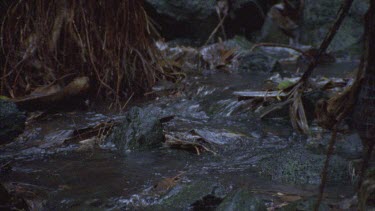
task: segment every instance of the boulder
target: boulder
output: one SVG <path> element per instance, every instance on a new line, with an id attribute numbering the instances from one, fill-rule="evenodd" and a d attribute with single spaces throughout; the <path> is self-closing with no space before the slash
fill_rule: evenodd
<path id="1" fill-rule="evenodd" d="M 302 42 L 315 46 L 318 46 L 322 41 L 334 22 L 337 12 L 342 4 L 342 0 L 333 0 L 329 1 L 323 0 L 305 0 L 305 5 L 302 32 Z M 364 32 L 363 19 L 368 7 L 368 1 L 364 0 L 360 0 L 358 1 L 354 1 L 350 11 L 328 49 L 330 51 L 340 51 L 354 48 L 358 48 Z"/>
<path id="2" fill-rule="evenodd" d="M 20 111 L 14 103 L 9 101 L 3 100 L 0 99 L 0 145 L 1 145 L 9 143 L 15 139 L 19 134 L 23 132 L 25 125 L 26 117 L 24 113 Z"/>
<path id="3" fill-rule="evenodd" d="M 316 47 L 318 47 L 335 21 L 336 15 L 342 3 L 342 0 L 333 0 L 329 1 L 323 0 L 305 0 L 302 21 L 300 27 L 300 44 Z M 361 44 L 362 36 L 364 32 L 363 19 L 368 7 L 368 1 L 364 0 L 357 1 L 354 1 L 350 11 L 334 38 L 328 49 L 331 52 L 341 53 L 345 55 L 352 54 L 359 54 L 361 51 Z M 264 42 L 283 43 L 288 45 L 289 39 L 270 18 L 267 18 L 262 28 L 262 33 L 258 40 Z"/>
<path id="4" fill-rule="evenodd" d="M 187 1 L 183 0 L 145 0 L 145 7 L 151 18 L 157 22 L 160 27 L 161 35 L 168 40 L 179 39 L 183 40 L 189 39 L 193 41 L 193 43 L 202 44 L 206 41 L 219 22 L 218 16 L 216 12 L 216 1 L 198 0 L 191 0 Z M 261 28 L 264 18 L 264 12 L 270 1 L 252 0 L 239 0 L 233 2 L 231 6 L 231 11 L 225 23 L 226 33 L 231 37 L 236 34 L 245 34 L 249 37 L 252 32 Z M 223 37 L 220 29 L 218 32 L 219 36 Z"/>
<path id="5" fill-rule="evenodd" d="M 124 152 L 130 150 L 139 150 L 148 149 L 161 146 L 164 139 L 163 128 L 158 116 L 152 113 L 138 107 L 134 107 L 127 112 L 126 117 L 120 125 L 114 129 L 112 133 L 108 138 L 109 141 L 112 141 L 120 152 Z"/>

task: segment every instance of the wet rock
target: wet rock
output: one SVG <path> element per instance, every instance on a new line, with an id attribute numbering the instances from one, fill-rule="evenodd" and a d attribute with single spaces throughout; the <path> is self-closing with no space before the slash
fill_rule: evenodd
<path id="1" fill-rule="evenodd" d="M 121 125 L 114 129 L 113 133 L 109 136 L 108 140 L 113 142 L 117 148 L 120 152 L 124 152 L 128 150 L 139 150 L 148 149 L 161 146 L 162 142 L 164 141 L 163 128 L 158 116 L 151 112 L 147 112 L 149 111 L 138 107 L 134 107 L 127 112 L 126 117 L 123 121 Z"/>
<path id="2" fill-rule="evenodd" d="M 339 9 L 342 2 L 341 0 L 334 0 L 330 1 L 320 0 L 306 0 L 305 2 L 304 17 L 302 29 L 302 42 L 318 46 L 325 36 L 334 22 L 336 14 Z M 368 1 L 364 0 L 360 0 L 358 1 L 354 1 L 351 9 L 349 13 L 329 47 L 329 51 L 337 51 L 358 47 L 363 34 L 363 19 L 368 7 Z"/>
<path id="3" fill-rule="evenodd" d="M 8 192 L 3 186 L 4 185 L 0 184 L 0 205 L 2 205 L 6 204 L 11 201 L 11 196 Z"/>
<path id="4" fill-rule="evenodd" d="M 184 40 L 189 39 L 193 41 L 189 44 L 203 44 L 208 38 L 219 22 L 218 16 L 216 12 L 216 1 L 198 0 L 191 0 L 187 1 L 183 0 L 145 0 L 147 13 L 161 26 L 162 36 L 169 40 L 176 39 Z M 267 5 L 266 1 L 251 0 L 232 1 L 231 10 L 225 23 L 226 32 L 230 37 L 236 34 L 242 33 L 250 37 L 252 32 L 259 29 L 262 25 L 264 18 L 264 12 Z M 221 30 L 217 33 L 222 37 Z"/>
<path id="5" fill-rule="evenodd" d="M 361 207 L 366 207 L 366 205 L 368 205 L 368 209 L 365 210 L 372 210 L 370 207 L 374 208 L 375 206 L 375 166 L 371 166 L 367 169 L 366 174 L 366 176 L 359 191 L 359 195 L 361 196 L 359 200 L 359 205 L 360 203 Z"/>
<path id="6" fill-rule="evenodd" d="M 9 143 L 21 133 L 23 132 L 25 125 L 26 117 L 24 113 L 18 110 L 17 106 L 14 103 L 0 99 L 0 145 L 6 144 Z"/>
<path id="7" fill-rule="evenodd" d="M 253 45 L 253 44 L 244 37 L 240 36 L 235 36 L 234 38 L 229 40 L 201 47 L 199 52 L 204 63 L 205 68 L 208 68 L 212 70 L 221 70 L 226 72 L 231 71 L 229 72 L 236 70 L 238 66 L 238 58 L 241 58 L 241 54 L 242 56 L 246 55 Z"/>
<path id="8" fill-rule="evenodd" d="M 341 137 L 343 138 L 338 138 L 338 139 L 335 144 L 335 151 L 334 153 L 342 157 L 349 159 L 357 159 L 362 157 L 363 147 L 360 137 L 356 134 L 350 134 L 352 135 Z M 326 134 L 328 135 L 323 138 L 318 139 L 320 140 L 309 140 L 306 146 L 307 149 L 316 154 L 326 155 L 327 151 L 330 137 L 330 134 Z"/>
<path id="9" fill-rule="evenodd" d="M 0 182 L 0 209 L 3 210 L 30 210 L 29 207 L 25 201 L 25 200 L 18 196 L 11 194 Z"/>
<path id="10" fill-rule="evenodd" d="M 176 67 L 177 68 L 184 72 L 189 72 L 191 71 L 196 72 L 194 71 L 199 65 L 197 64 L 203 63 L 202 60 L 201 55 L 198 49 L 191 47 L 186 47 L 180 43 L 179 44 L 181 45 L 179 45 L 173 41 L 171 41 L 167 43 L 162 41 L 155 42 L 157 47 L 165 57 L 174 62 L 173 62 Z"/>
<path id="11" fill-rule="evenodd" d="M 320 174 L 323 167 L 326 156 L 313 154 L 302 147 L 293 147 L 293 148 L 282 151 L 279 154 L 269 158 L 260 163 L 261 170 L 261 174 L 270 176 L 274 180 L 288 183 L 299 184 L 311 184 L 316 185 L 320 183 Z M 339 156 L 331 156 L 328 174 L 328 184 L 344 184 L 350 182 L 348 170 L 348 162 Z"/>
<path id="12" fill-rule="evenodd" d="M 245 189 L 240 189 L 233 192 L 233 193 L 226 197 L 216 210 L 221 211 L 233 210 L 244 211 L 262 211 L 262 210 L 266 211 L 267 209 L 263 201 L 254 196 L 251 192 Z"/>
<path id="13" fill-rule="evenodd" d="M 311 198 L 307 200 L 299 200 L 290 204 L 279 209 L 276 210 L 281 211 L 296 211 L 294 210 L 307 211 L 314 210 L 315 202 L 316 204 L 316 200 L 315 198 Z M 331 210 L 329 206 L 326 203 L 322 202 L 318 210 L 321 211 L 327 211 Z"/>
<path id="14" fill-rule="evenodd" d="M 315 46 L 319 46 L 322 41 L 331 27 L 335 19 L 342 2 L 341 0 L 334 0 L 330 1 L 322 0 L 305 0 L 304 7 L 303 21 L 302 22 L 300 31 L 300 43 L 306 45 Z M 368 1 L 364 0 L 354 1 L 354 2 L 350 11 L 328 49 L 327 51 L 343 53 L 344 55 L 350 53 L 356 54 L 360 53 L 361 45 L 360 45 L 363 33 L 363 19 L 368 7 Z M 288 44 L 288 36 L 283 33 L 273 21 L 267 19 L 262 28 L 262 35 L 259 39 L 263 42 L 283 43 Z"/>
<path id="15" fill-rule="evenodd" d="M 200 51 L 202 58 L 205 62 L 207 64 L 208 68 L 213 70 L 216 69 L 220 69 L 223 67 L 228 66 L 232 66 L 234 65 L 229 65 L 234 62 L 237 54 L 237 51 L 235 46 L 234 48 L 235 43 L 231 42 L 225 42 L 221 43 L 217 43 L 210 45 L 202 47 Z M 232 69 L 234 68 L 229 68 Z"/>
<path id="16" fill-rule="evenodd" d="M 214 196 L 212 195 L 208 195 L 202 198 L 202 199 L 197 201 L 191 205 L 191 209 L 194 210 L 216 210 L 218 209 L 214 209 L 222 202 L 222 199 Z"/>
<path id="17" fill-rule="evenodd" d="M 209 35 L 215 27 L 217 23 L 217 18 L 215 12 L 215 1 L 209 1 L 193 0 L 189 1 L 177 0 L 146 0 L 146 8 L 151 17 L 157 21 L 161 26 L 162 36 L 168 39 L 184 38 L 184 39 L 188 38 L 192 40 L 198 40 L 198 42 L 204 42 L 203 40 L 208 38 Z"/>
<path id="18" fill-rule="evenodd" d="M 194 209 L 194 206 L 202 208 L 205 203 L 207 205 L 204 210 L 212 210 L 220 204 L 221 200 L 226 194 L 225 188 L 217 182 L 211 181 L 197 181 L 177 186 L 173 189 L 161 199 L 161 204 L 149 210 L 158 210 L 185 209 L 189 207 Z M 210 202 L 216 202 L 214 203 L 208 203 Z"/>
<path id="19" fill-rule="evenodd" d="M 251 52 L 249 51 L 239 56 L 239 68 L 238 68 L 240 72 L 262 72 L 266 73 L 277 72 L 282 70 L 281 66 L 277 59 L 274 58 L 266 54 L 259 52 Z"/>

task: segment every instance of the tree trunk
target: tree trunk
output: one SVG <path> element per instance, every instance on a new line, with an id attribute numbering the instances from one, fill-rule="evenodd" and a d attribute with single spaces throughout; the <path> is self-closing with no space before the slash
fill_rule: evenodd
<path id="1" fill-rule="evenodd" d="M 354 127 L 358 132 L 361 138 L 364 148 L 364 152 L 363 161 L 358 183 L 359 199 L 359 210 L 365 210 L 366 199 L 361 197 L 361 193 L 365 187 L 361 187 L 364 180 L 374 146 L 375 142 L 375 58 L 375 1 L 371 0 L 370 3 L 370 7 L 365 18 L 365 35 L 364 58 L 364 65 L 363 67 L 364 77 L 354 111 Z"/>
<path id="2" fill-rule="evenodd" d="M 375 141 L 375 58 L 375 2 L 371 0 L 370 7 L 365 18 L 366 19 L 365 34 L 365 43 L 364 50 L 365 48 L 364 57 L 365 61 L 364 66 L 364 78 L 354 111 L 354 126 L 360 135 L 363 143 L 365 146 L 369 146 L 371 142 Z"/>

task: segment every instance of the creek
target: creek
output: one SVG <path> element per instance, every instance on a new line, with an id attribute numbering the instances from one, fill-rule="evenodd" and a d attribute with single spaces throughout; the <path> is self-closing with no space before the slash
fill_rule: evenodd
<path id="1" fill-rule="evenodd" d="M 150 150 L 128 152 L 120 155 L 111 144 L 86 149 L 76 143 L 65 145 L 64 140 L 71 135 L 73 130 L 113 119 L 118 120 L 125 118 L 123 114 L 100 110 L 51 114 L 28 126 L 23 135 L 15 142 L 0 148 L 0 163 L 11 162 L 12 170 L 1 175 L 1 180 L 5 185 L 21 190 L 22 194 L 36 209 L 57 210 L 141 210 L 148 209 L 153 210 L 173 199 L 173 209 L 182 208 L 186 210 L 213 209 L 228 193 L 241 187 L 245 187 L 263 200 L 269 208 L 285 202 L 282 196 L 299 196 L 296 198 L 308 198 L 316 195 L 318 185 L 314 179 L 307 183 L 281 180 L 260 173 L 265 167 L 263 161 L 278 156 L 286 150 L 304 146 L 312 138 L 295 133 L 287 118 L 260 120 L 249 107 L 249 101 L 238 101 L 233 92 L 248 89 L 256 90 L 260 89 L 269 75 L 265 73 L 250 72 L 246 73 L 229 73 L 205 70 L 202 74 L 194 74 L 185 81 L 177 96 L 160 96 L 155 100 L 138 105 L 145 109 L 165 115 L 174 115 L 174 119 L 164 124 L 164 131 L 171 134 L 188 132 L 194 130 L 213 139 L 218 147 L 213 149 L 217 154 L 206 152 L 199 155 L 191 152 L 166 147 Z M 335 203 L 354 194 L 349 180 L 329 185 L 325 199 L 328 203 Z M 345 76 L 353 70 L 358 62 L 350 62 L 321 66 L 316 73 L 329 77 Z M 189 184 L 205 184 L 199 189 L 200 195 L 193 190 L 187 198 L 178 200 L 173 198 L 184 190 Z M 155 191 L 155 185 L 167 178 L 172 178 L 180 174 L 178 183 L 159 191 Z M 312 127 L 316 134 L 323 134 L 322 139 L 328 139 L 329 133 L 316 127 Z M 294 69 L 289 64 L 285 69 Z M 209 194 L 214 199 L 208 200 Z"/>

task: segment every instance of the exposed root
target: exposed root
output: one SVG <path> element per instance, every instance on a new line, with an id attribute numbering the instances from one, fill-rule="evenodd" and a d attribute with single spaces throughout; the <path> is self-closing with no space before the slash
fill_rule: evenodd
<path id="1" fill-rule="evenodd" d="M 150 88 L 159 79 L 176 80 L 176 76 L 172 74 L 174 70 L 162 57 L 157 51 L 151 38 L 153 33 L 151 24 L 143 7 L 143 1 L 137 0 L 118 1 L 114 0 L 100 0 L 96 1 L 80 0 L 31 0 L 29 1 L 14 1 L 9 7 L 5 16 L 2 20 L 1 26 L 0 49 L 0 64 L 3 68 L 0 84 L 2 95 L 17 97 L 30 93 L 35 88 L 49 84 L 65 75 L 72 74 L 89 77 L 98 96 L 118 101 L 122 98 L 128 99 L 131 94 L 140 95 Z M 67 77 L 60 82 L 67 83 L 75 77 Z"/>

